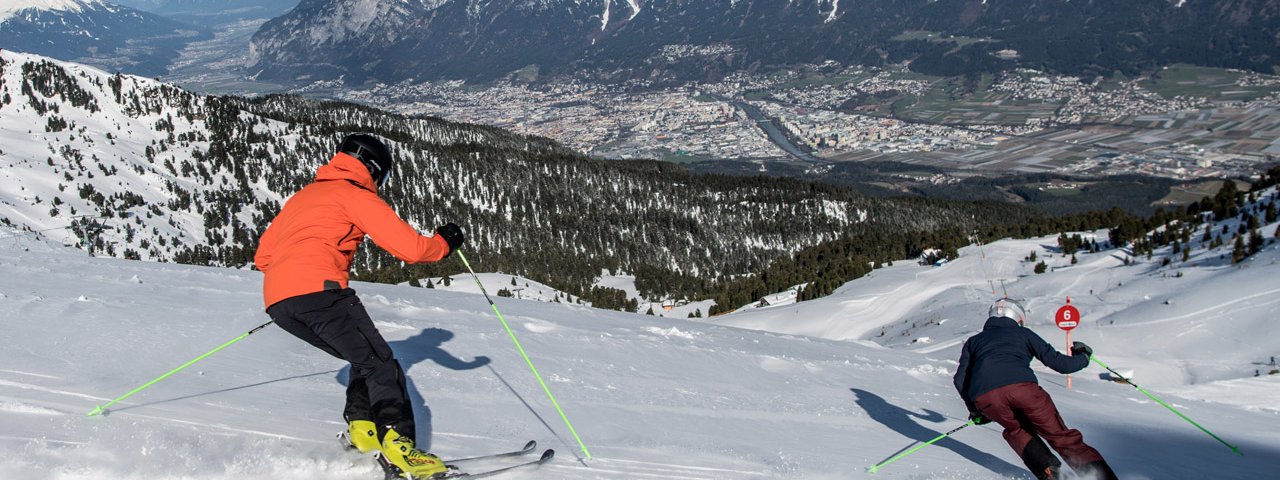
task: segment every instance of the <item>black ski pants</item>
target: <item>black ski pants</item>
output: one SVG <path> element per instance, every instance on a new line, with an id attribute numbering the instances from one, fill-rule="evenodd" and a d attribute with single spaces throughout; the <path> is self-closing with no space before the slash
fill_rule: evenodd
<path id="1" fill-rule="evenodd" d="M 267 312 L 277 325 L 291 334 L 324 351 L 351 364 L 344 417 L 347 421 L 368 420 L 377 424 L 379 439 L 383 438 L 388 427 L 393 428 L 402 436 L 416 438 L 412 407 L 408 395 L 404 372 L 387 343 L 380 335 L 353 289 L 328 290 L 289 298 L 272 305 Z"/>

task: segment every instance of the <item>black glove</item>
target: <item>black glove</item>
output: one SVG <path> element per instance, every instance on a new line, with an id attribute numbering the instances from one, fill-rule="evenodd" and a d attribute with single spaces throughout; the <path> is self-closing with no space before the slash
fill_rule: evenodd
<path id="1" fill-rule="evenodd" d="M 1077 342 L 1072 343 L 1071 351 L 1073 355 L 1084 355 L 1091 358 L 1093 351 L 1091 347 L 1086 344 L 1082 342 Z"/>
<path id="2" fill-rule="evenodd" d="M 450 248 L 449 252 L 445 257 L 450 255 L 464 243 L 465 239 L 462 231 L 459 226 L 451 222 L 437 228 L 435 233 L 446 241 Z"/>
<path id="3" fill-rule="evenodd" d="M 971 411 L 969 414 L 969 420 L 973 422 L 976 425 L 983 425 L 991 422 L 991 420 L 987 418 L 980 413 L 976 411 Z"/>

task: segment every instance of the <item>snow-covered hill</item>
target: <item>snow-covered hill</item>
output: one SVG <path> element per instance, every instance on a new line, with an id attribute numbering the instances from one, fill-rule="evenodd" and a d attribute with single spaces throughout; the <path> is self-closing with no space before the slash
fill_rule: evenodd
<path id="1" fill-rule="evenodd" d="M 620 290 L 627 300 L 636 300 L 636 312 L 667 318 L 700 318 L 705 316 L 715 302 L 711 300 L 690 301 L 678 301 L 646 298 L 638 292 L 635 286 L 635 277 L 628 275 L 610 275 L 606 270 L 592 286 Z M 481 273 L 478 277 L 486 290 L 501 296 L 508 296 L 516 299 L 542 302 L 591 304 L 572 294 L 564 292 L 543 283 L 513 275 Z M 469 276 L 454 275 L 447 277 L 426 278 L 418 280 L 418 286 L 452 292 L 480 293 L 480 289 Z M 794 297 L 794 290 L 790 295 Z"/>
<path id="2" fill-rule="evenodd" d="M 191 208 L 204 197 L 222 195 L 236 181 L 232 171 L 206 167 L 199 177 L 190 159 L 211 149 L 206 99 L 158 82 L 129 75 L 111 75 L 92 67 L 7 51 L 0 53 L 0 86 L 5 100 L 0 105 L 0 137 L 8 139 L 0 149 L 3 184 L 0 188 L 0 217 L 67 244 L 95 243 L 86 240 L 99 237 L 95 250 L 111 255 L 170 260 L 187 244 L 211 243 L 199 208 Z M 266 202 L 271 210 L 281 198 L 259 181 L 251 184 L 239 202 L 250 207 L 240 214 L 221 219 L 215 229 L 229 234 L 239 225 L 254 223 L 252 212 L 255 202 Z M 109 227 L 98 235 L 87 235 L 82 223 L 91 220 Z M 174 130 L 182 134 L 180 144 L 164 145 L 174 139 Z"/>
<path id="3" fill-rule="evenodd" d="M 953 355 L 962 341 L 982 328 L 988 305 L 1003 295 L 1023 299 L 1031 311 L 1030 327 L 1065 349 L 1064 333 L 1054 325 L 1054 314 L 1069 298 L 1083 315 L 1083 324 L 1073 332 L 1073 339 L 1088 341 L 1099 355 L 1136 370 L 1144 384 L 1164 388 L 1210 391 L 1189 386 L 1247 377 L 1273 369 L 1262 366 L 1280 353 L 1280 328 L 1273 327 L 1276 313 L 1280 311 L 1280 243 L 1276 243 L 1277 223 L 1263 224 L 1258 230 L 1268 247 L 1234 266 L 1230 241 L 1215 247 L 1205 238 L 1205 228 L 1213 229 L 1209 235 L 1227 239 L 1241 230 L 1238 217 L 1211 224 L 1199 224 L 1191 233 L 1186 260 L 1170 246 L 1156 250 L 1150 258 L 1135 256 L 1127 249 L 1105 249 L 1097 253 L 1076 253 L 1077 264 L 1058 247 L 1056 236 L 1004 241 L 962 248 L 958 259 L 937 267 L 903 261 L 845 285 L 821 302 L 804 302 L 744 310 L 712 319 L 717 324 L 838 340 L 867 340 L 895 348 L 933 354 Z M 1257 193 L 1258 201 L 1245 207 L 1262 213 L 1278 200 L 1275 187 Z M 1047 273 L 1033 274 L 1034 263 L 1025 259 L 1033 253 L 1049 267 Z M 1084 232 L 1082 237 L 1106 242 L 1108 231 Z M 1273 400 L 1253 406 L 1280 411 L 1280 403 Z"/>
<path id="4" fill-rule="evenodd" d="M 962 424 L 965 411 L 950 383 L 958 340 L 972 331 L 990 294 L 985 283 L 954 287 L 954 296 L 915 294 L 914 276 L 961 284 L 968 254 L 945 268 L 895 267 L 846 286 L 832 297 L 780 307 L 792 321 L 845 315 L 858 300 L 889 313 L 867 320 L 887 324 L 933 316 L 946 321 L 908 336 L 932 335 L 939 343 L 892 349 L 867 340 L 838 341 L 598 310 L 576 305 L 495 298 L 596 459 L 585 461 L 479 294 L 402 286 L 354 285 L 405 367 L 414 390 L 421 443 L 446 456 L 473 454 L 534 439 L 560 452 L 553 464 L 509 478 L 548 479 L 649 479 L 882 478 L 943 479 L 1028 478 L 995 427 L 970 428 L 872 475 L 863 470 L 904 447 Z M 372 461 L 340 450 L 331 436 L 341 427 L 343 364 L 272 326 L 112 408 L 105 417 L 85 417 L 92 408 L 264 322 L 256 272 L 95 258 L 25 235 L 0 237 L 0 320 L 6 337 L 0 352 L 0 479 L 373 479 L 382 475 Z M 1062 377 L 1041 369 L 1040 376 L 1071 426 L 1080 428 L 1125 479 L 1268 478 L 1280 467 L 1279 375 L 1206 383 L 1214 364 L 1266 360 L 1264 344 L 1280 354 L 1274 290 L 1280 252 L 1272 245 L 1237 268 L 1219 264 L 1206 254 L 1176 279 L 1147 263 L 1124 268 L 1104 255 L 1085 256 L 1079 265 L 1009 283 L 1009 288 L 1032 301 L 1037 331 L 1057 339 L 1043 320 L 1058 298 L 1070 293 L 1087 317 L 1074 338 L 1094 344 L 1099 357 L 1120 368 L 1135 368 L 1142 384 L 1242 449 L 1241 458 L 1130 388 L 1101 379 L 1097 367 L 1076 375 L 1073 391 L 1065 389 Z M 991 268 L 1012 281 L 1033 241 L 1000 241 L 984 247 Z M 1166 374 L 1183 366 L 1199 377 L 1179 380 Z M 890 303 L 919 306 L 894 315 Z M 491 283 L 511 282 L 508 275 L 491 274 Z M 453 278 L 452 285 L 472 284 L 469 278 Z M 1162 292 L 1178 293 L 1166 306 Z M 769 315 L 766 307 L 743 316 Z M 1157 369 L 1176 355 L 1178 364 Z"/>

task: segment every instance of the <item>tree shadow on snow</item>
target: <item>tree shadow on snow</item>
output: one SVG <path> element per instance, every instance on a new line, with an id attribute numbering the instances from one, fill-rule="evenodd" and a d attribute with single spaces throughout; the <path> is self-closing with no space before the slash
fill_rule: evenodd
<path id="1" fill-rule="evenodd" d="M 429 360 L 442 367 L 457 371 L 471 370 L 488 365 L 491 360 L 485 356 L 478 356 L 469 362 L 456 357 L 442 348 L 442 344 L 452 339 L 456 335 L 451 331 L 435 327 L 425 329 L 416 335 L 406 339 L 388 343 L 405 372 L 406 384 L 410 401 L 413 408 L 416 431 L 416 443 L 418 448 L 427 451 L 431 450 L 433 429 L 431 409 L 408 373 L 414 365 Z M 336 379 L 344 387 L 348 385 L 350 364 L 337 372 Z"/>
<path id="2" fill-rule="evenodd" d="M 874 420 L 902 435 L 918 442 L 926 442 L 944 433 L 919 425 L 912 417 L 935 423 L 942 422 L 948 418 L 939 413 L 926 409 L 921 414 L 890 404 L 883 398 L 870 392 L 852 387 L 851 390 L 856 396 L 856 403 Z M 968 460 L 1002 476 L 1017 478 L 1030 478 L 1030 474 L 1025 468 L 1014 465 L 993 455 L 976 449 L 952 438 L 948 437 L 936 442 L 934 446 L 948 449 Z M 882 461 L 887 460 L 915 445 L 911 444 L 886 456 Z"/>

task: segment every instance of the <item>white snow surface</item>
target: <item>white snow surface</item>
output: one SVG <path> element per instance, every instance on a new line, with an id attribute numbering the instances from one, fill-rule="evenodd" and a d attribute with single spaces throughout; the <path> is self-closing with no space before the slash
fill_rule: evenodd
<path id="1" fill-rule="evenodd" d="M 1191 236 L 1193 253 L 1187 262 L 1176 260 L 1162 267 L 1163 257 L 1174 257 L 1169 246 L 1158 250 L 1152 259 L 1138 258 L 1125 267 L 1126 250 L 1105 250 L 1097 254 L 1077 253 L 1077 265 L 1057 251 L 1057 236 L 1001 241 L 989 245 L 961 248 L 960 257 L 937 268 L 903 261 L 846 284 L 821 302 L 803 302 L 771 308 L 745 309 L 710 320 L 716 324 L 839 340 L 868 340 L 889 346 L 955 358 L 964 339 L 981 330 L 989 304 L 1005 295 L 1023 300 L 1030 311 L 1028 326 L 1055 345 L 1065 350 L 1066 336 L 1053 322 L 1054 314 L 1069 298 L 1082 314 L 1082 324 L 1072 332 L 1072 340 L 1088 342 L 1103 359 L 1111 359 L 1111 365 L 1135 370 L 1141 377 L 1140 385 L 1172 389 L 1252 376 L 1259 362 L 1280 354 L 1280 332 L 1273 320 L 1280 312 L 1280 245 L 1274 242 L 1237 266 L 1230 263 L 1231 244 L 1211 250 L 1201 243 L 1202 229 Z M 1043 274 L 1032 274 L 1034 264 L 1023 259 L 1033 251 L 1052 270 Z M 1265 239 L 1275 239 L 1276 223 L 1260 228 Z M 1238 222 L 1233 220 L 1215 224 L 1215 232 L 1224 226 L 1234 233 Z M 1085 238 L 1107 239 L 1105 231 L 1081 232 Z M 1266 409 L 1280 406 L 1280 401 L 1251 406 Z M 1266 190 L 1261 197 L 1273 196 L 1275 188 Z"/>
<path id="2" fill-rule="evenodd" d="M 58 11 L 81 12 L 86 6 L 93 5 L 99 5 L 103 3 L 101 0 L 0 0 L 0 24 L 7 20 L 12 16 L 22 10 L 33 9 L 45 11 Z"/>
<path id="3" fill-rule="evenodd" d="M 461 291 L 353 283 L 408 373 L 423 446 L 448 457 L 508 448 L 532 438 L 558 451 L 557 459 L 540 469 L 508 476 L 523 479 L 694 479 L 835 478 L 942 479 L 1030 478 L 995 427 L 971 428 L 870 475 L 865 468 L 963 423 L 965 411 L 951 384 L 958 344 L 979 321 L 957 312 L 929 332 L 931 353 L 885 347 L 867 340 L 839 341 L 509 298 L 494 298 L 595 458 L 585 460 L 481 295 Z M 0 315 L 6 338 L 0 352 L 0 479 L 372 479 L 382 475 L 372 460 L 340 449 L 332 435 L 342 428 L 344 363 L 271 326 L 109 409 L 106 417 L 85 417 L 94 408 L 268 320 L 260 306 L 261 275 L 256 272 L 99 258 L 23 236 L 0 238 Z M 1138 367 L 1139 383 L 1246 452 L 1242 458 L 1126 385 L 1104 381 L 1095 366 L 1075 376 L 1073 390 L 1066 390 L 1062 376 L 1038 370 L 1068 424 L 1081 430 L 1125 479 L 1270 478 L 1280 466 L 1279 377 L 1226 379 L 1230 362 L 1247 357 L 1261 362 L 1260 344 L 1276 354 L 1275 296 L 1251 296 L 1278 287 L 1275 245 L 1252 258 L 1247 267 L 1188 267 L 1183 278 L 1165 280 L 1159 273 L 1124 274 L 1125 287 L 1101 292 L 1107 301 L 1073 298 L 1087 317 L 1076 338 L 1093 343 L 1098 355 L 1117 367 Z M 782 307 L 791 321 L 845 314 L 853 300 L 878 307 L 890 321 L 906 314 L 875 294 L 915 305 L 922 276 L 939 283 L 961 283 L 964 257 L 942 268 L 894 266 L 867 280 L 878 285 L 851 299 L 857 280 L 830 297 Z M 1070 268 L 1010 284 L 1030 297 L 1037 318 L 1051 310 L 1048 299 L 1081 278 L 1120 278 L 1103 254 Z M 1005 241 L 984 247 L 996 271 L 1013 272 L 1032 241 Z M 1145 281 L 1187 283 L 1178 302 L 1166 307 L 1151 289 L 1131 291 Z M 1247 297 L 1206 316 L 1136 314 L 1165 307 L 1189 312 Z M 486 284 L 510 284 L 510 275 L 488 273 Z M 471 279 L 455 276 L 453 286 L 475 288 Z M 1194 383 L 1173 371 L 1200 371 Z M 1175 366 L 1155 367 L 1176 354 Z M 770 315 L 768 307 L 744 315 Z"/>

